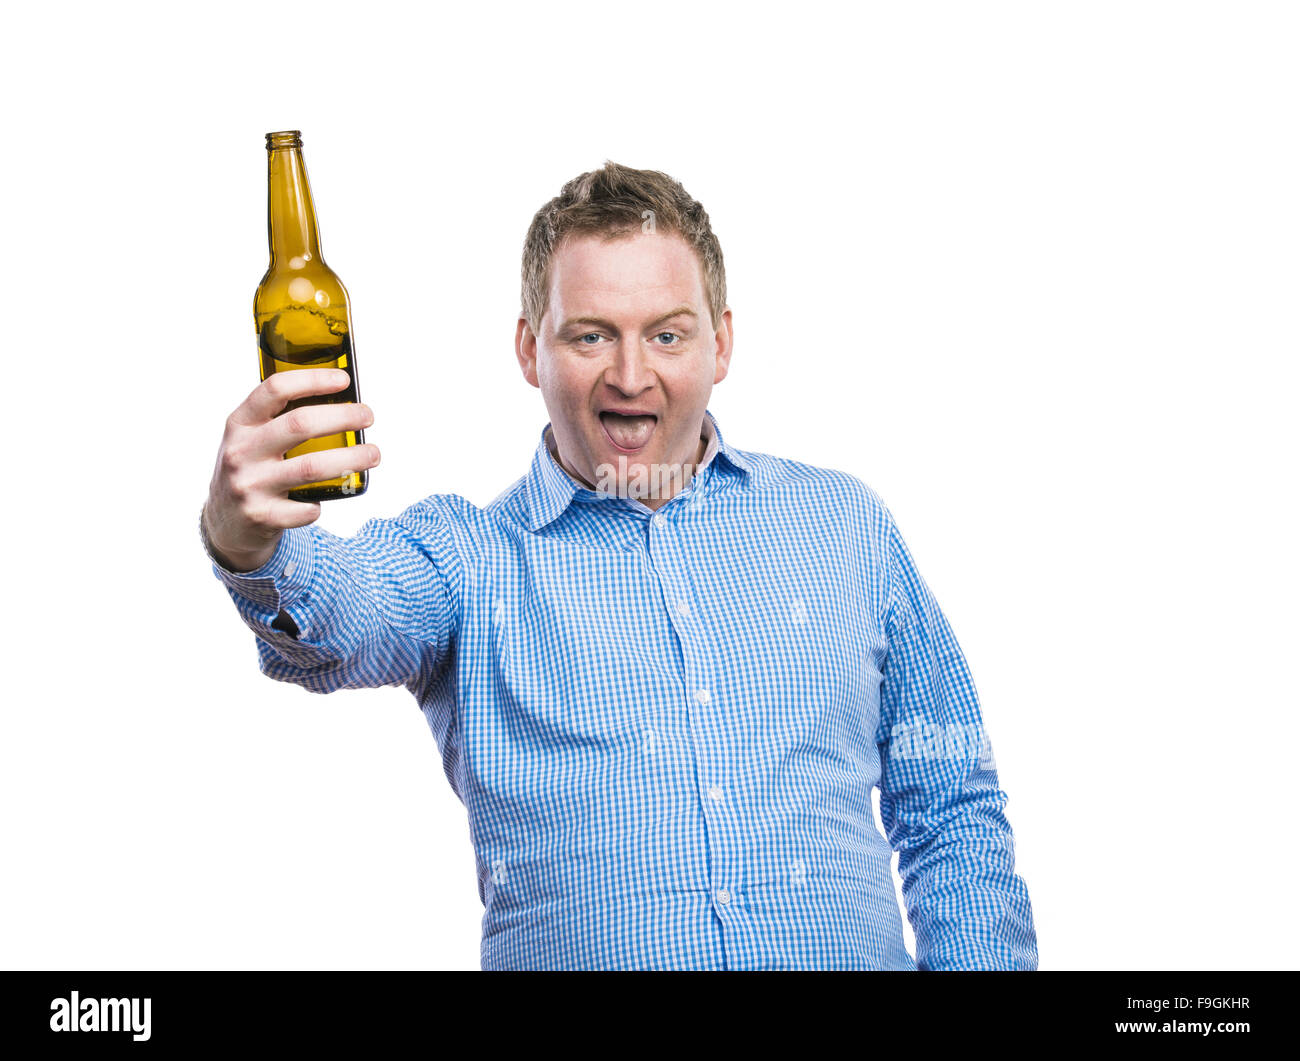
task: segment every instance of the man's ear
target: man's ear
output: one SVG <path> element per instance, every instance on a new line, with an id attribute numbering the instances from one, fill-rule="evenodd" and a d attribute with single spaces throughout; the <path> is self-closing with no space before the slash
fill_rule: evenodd
<path id="1" fill-rule="evenodd" d="M 525 379 L 536 388 L 540 387 L 538 379 L 536 362 L 537 356 L 537 338 L 530 327 L 526 318 L 521 316 L 517 322 L 516 343 L 516 356 Z"/>
<path id="2" fill-rule="evenodd" d="M 732 312 L 728 306 L 723 312 L 714 334 L 716 361 L 714 383 L 720 383 L 728 374 L 733 342 Z"/>

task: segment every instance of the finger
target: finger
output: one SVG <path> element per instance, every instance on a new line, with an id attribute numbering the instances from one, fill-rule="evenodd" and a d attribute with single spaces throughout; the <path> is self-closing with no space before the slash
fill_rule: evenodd
<path id="1" fill-rule="evenodd" d="M 231 421 L 243 426 L 257 426 L 268 422 L 281 413 L 289 401 L 300 397 L 337 392 L 348 385 L 351 376 L 342 369 L 323 368 L 319 369 L 297 369 L 273 374 L 256 387 L 230 417 Z"/>
<path id="2" fill-rule="evenodd" d="M 275 497 L 263 503 L 257 512 L 257 526 L 282 530 L 310 524 L 320 517 L 321 509 L 319 502 L 301 502 L 289 500 L 283 497 Z"/>
<path id="3" fill-rule="evenodd" d="M 305 502 L 276 499 L 272 512 L 277 521 L 277 525 L 287 529 L 294 527 L 307 525 L 316 521 L 321 513 L 321 505 L 317 502 Z"/>
<path id="4" fill-rule="evenodd" d="M 373 413 L 365 403 L 303 405 L 278 416 L 261 428 L 256 446 L 257 452 L 262 455 L 283 454 L 294 447 L 311 439 L 324 438 L 366 428 L 373 424 Z"/>
<path id="5" fill-rule="evenodd" d="M 265 490 L 280 494 L 307 484 L 339 478 L 352 473 L 377 466 L 381 460 L 378 447 L 372 444 L 363 444 L 358 446 L 336 447 L 315 451 L 284 460 L 274 468 L 265 483 Z"/>

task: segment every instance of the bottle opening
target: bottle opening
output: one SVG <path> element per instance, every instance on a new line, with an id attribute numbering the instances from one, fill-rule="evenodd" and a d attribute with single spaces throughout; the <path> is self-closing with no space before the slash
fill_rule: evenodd
<path id="1" fill-rule="evenodd" d="M 302 144 L 300 131 L 296 130 L 268 132 L 266 136 L 266 146 L 268 151 L 278 148 L 301 148 Z"/>

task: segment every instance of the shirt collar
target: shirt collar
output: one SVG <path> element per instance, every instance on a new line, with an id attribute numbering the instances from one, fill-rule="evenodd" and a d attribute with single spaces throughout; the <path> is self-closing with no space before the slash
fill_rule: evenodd
<path id="1" fill-rule="evenodd" d="M 527 480 L 526 491 L 530 529 L 536 532 L 560 516 L 573 500 L 612 502 L 617 498 L 590 489 L 571 477 L 558 462 L 551 449 L 553 442 L 551 423 L 547 422 L 542 431 Z M 697 477 L 716 462 L 714 457 L 719 457 L 744 477 L 750 475 L 750 467 L 738 451 L 726 443 L 712 413 L 706 410 L 700 437 L 706 440 L 706 449 L 696 473 Z"/>

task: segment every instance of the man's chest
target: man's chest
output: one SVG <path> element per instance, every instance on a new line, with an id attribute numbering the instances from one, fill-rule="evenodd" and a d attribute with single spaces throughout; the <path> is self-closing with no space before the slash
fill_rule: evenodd
<path id="1" fill-rule="evenodd" d="M 679 526 L 660 536 L 652 523 L 645 534 L 596 547 L 584 542 L 530 539 L 495 553 L 483 568 L 462 622 L 459 677 L 460 725 L 467 752 L 515 749 L 514 757 L 553 754 L 588 756 L 593 768 L 635 768 L 649 748 L 674 749 L 687 761 L 720 746 L 766 770 L 795 756 L 842 760 L 864 754 L 875 730 L 884 641 L 869 582 L 849 549 L 830 535 L 817 546 L 781 533 L 730 536 Z"/>

